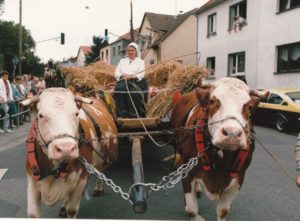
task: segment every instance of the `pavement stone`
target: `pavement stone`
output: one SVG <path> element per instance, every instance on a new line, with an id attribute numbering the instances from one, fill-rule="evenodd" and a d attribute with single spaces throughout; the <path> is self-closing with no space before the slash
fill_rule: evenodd
<path id="1" fill-rule="evenodd" d="M 25 122 L 24 125 L 11 129 L 15 132 L 11 133 L 6 133 L 0 134 L 0 152 L 1 152 L 17 145 L 24 143 L 24 146 L 27 136 L 28 132 L 31 126 L 31 122 Z"/>

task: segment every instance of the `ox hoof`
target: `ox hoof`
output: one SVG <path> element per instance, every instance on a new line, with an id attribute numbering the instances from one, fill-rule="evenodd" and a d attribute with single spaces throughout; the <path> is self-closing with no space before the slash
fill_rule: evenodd
<path id="1" fill-rule="evenodd" d="M 145 212 L 147 208 L 147 204 L 146 201 L 136 201 L 135 203 L 134 201 L 133 208 L 134 212 L 139 213 L 140 213 L 140 214 Z"/>
<path id="2" fill-rule="evenodd" d="M 94 190 L 93 194 L 91 195 L 94 197 L 98 197 L 104 194 L 104 190 Z"/>
<path id="3" fill-rule="evenodd" d="M 67 218 L 68 216 L 67 217 L 67 212 L 65 207 L 62 207 L 59 212 L 59 217 L 62 218 Z"/>

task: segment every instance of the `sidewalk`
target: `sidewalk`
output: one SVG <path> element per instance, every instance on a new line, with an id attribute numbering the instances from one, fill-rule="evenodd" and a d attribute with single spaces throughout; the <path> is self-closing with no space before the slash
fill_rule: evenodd
<path id="1" fill-rule="evenodd" d="M 20 144 L 23 143 L 25 148 L 25 143 L 27 136 L 29 130 L 31 126 L 31 122 L 25 122 L 24 125 L 17 127 L 19 128 L 15 128 L 11 129 L 15 132 L 11 133 L 8 133 L 0 134 L 0 152 L 1 152 L 15 146 Z"/>

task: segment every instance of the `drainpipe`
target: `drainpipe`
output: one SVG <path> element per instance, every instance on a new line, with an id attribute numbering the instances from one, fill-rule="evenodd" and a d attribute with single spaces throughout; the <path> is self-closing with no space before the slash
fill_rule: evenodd
<path id="1" fill-rule="evenodd" d="M 196 51 L 195 49 L 196 55 L 195 54 L 196 58 L 196 65 L 199 65 L 200 61 L 200 54 L 198 52 L 199 44 L 198 42 L 199 38 L 198 40 L 199 34 L 198 35 L 199 31 L 199 15 L 195 15 L 196 17 Z"/>

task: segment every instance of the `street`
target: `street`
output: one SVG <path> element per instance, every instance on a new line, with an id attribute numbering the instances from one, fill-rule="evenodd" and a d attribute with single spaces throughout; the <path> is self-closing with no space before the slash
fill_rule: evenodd
<path id="1" fill-rule="evenodd" d="M 258 221 L 262 220 L 283 221 L 298 221 L 300 216 L 299 208 L 300 202 L 300 192 L 293 181 L 283 172 L 260 145 L 256 141 L 256 148 L 251 165 L 246 174 L 245 182 L 233 203 L 227 220 L 242 221 Z M 124 200 L 109 187 L 105 185 L 105 193 L 98 198 L 92 198 L 92 192 L 96 177 L 90 177 L 88 189 L 82 200 L 78 218 L 89 219 L 142 219 L 185 220 L 189 219 L 184 210 L 184 200 L 181 181 L 172 189 L 166 191 L 152 192 L 149 196 L 146 214 L 135 214 L 128 202 Z M 0 169 L 7 169 L 0 182 L 0 218 L 26 218 L 26 195 L 27 185 L 24 166 L 26 150 L 24 144 L 19 144 L 8 148 L 1 147 L 0 158 Z M 294 146 L 297 134 L 278 133 L 275 129 L 259 126 L 255 126 L 256 138 L 262 143 L 277 157 L 284 168 L 295 176 Z M 160 148 L 147 143 L 143 148 L 143 157 L 146 182 L 157 183 L 164 176 L 171 172 L 169 165 L 160 161 L 173 151 L 171 147 Z M 131 160 L 130 150 L 127 145 L 121 145 L 118 160 L 112 167 L 105 171 L 105 175 L 110 178 L 126 192 L 131 184 Z M 216 220 L 216 204 L 208 200 L 203 194 L 199 201 L 199 212 L 207 221 Z M 57 218 L 59 205 L 52 207 L 42 207 L 42 218 Z"/>

